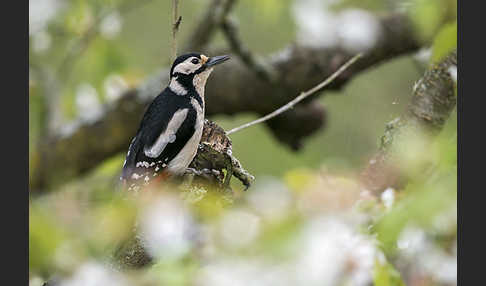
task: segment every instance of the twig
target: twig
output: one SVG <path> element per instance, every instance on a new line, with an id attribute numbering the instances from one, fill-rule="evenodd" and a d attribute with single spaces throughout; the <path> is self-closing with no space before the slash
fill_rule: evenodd
<path id="1" fill-rule="evenodd" d="M 325 80 L 316 86 L 307 91 L 302 93 L 291 101 L 274 111 L 258 119 L 240 126 L 232 129 L 225 133 L 228 135 L 234 133 L 251 126 L 261 123 L 270 119 L 288 110 L 307 97 L 320 90 L 329 84 L 338 76 L 345 70 L 362 56 L 362 52 L 356 55 L 343 65 L 335 72 Z"/>
<path id="2" fill-rule="evenodd" d="M 234 6 L 237 0 L 213 0 L 209 6 L 204 14 L 195 26 L 194 31 L 186 42 L 188 43 L 183 47 L 183 51 L 199 51 L 203 50 L 214 34 L 216 30 L 221 24 L 228 14 Z"/>
<path id="3" fill-rule="evenodd" d="M 238 29 L 236 23 L 230 17 L 225 17 L 222 23 L 221 27 L 224 34 L 231 48 L 234 52 L 248 68 L 256 73 L 258 77 L 271 82 L 275 80 L 275 72 L 271 68 L 260 61 L 253 55 L 249 49 L 241 40 L 238 35 Z"/>
<path id="4" fill-rule="evenodd" d="M 177 55 L 177 41 L 176 37 L 182 18 L 181 16 L 178 16 L 178 11 L 179 1 L 177 0 L 173 0 L 172 15 L 172 58 L 173 62 L 176 59 Z"/>

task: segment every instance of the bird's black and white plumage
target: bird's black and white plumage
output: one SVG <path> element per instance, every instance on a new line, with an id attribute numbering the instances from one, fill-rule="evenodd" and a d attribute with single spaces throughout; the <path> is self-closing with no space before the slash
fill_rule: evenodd
<path id="1" fill-rule="evenodd" d="M 139 128 L 129 147 L 123 169 L 121 178 L 130 189 L 138 190 L 141 186 L 146 185 L 152 180 L 162 174 L 167 175 L 182 175 L 196 154 L 204 123 L 204 88 L 208 77 L 215 65 L 223 62 L 230 58 L 227 56 L 207 57 L 201 54 L 191 53 L 180 56 L 176 59 L 171 68 L 169 85 L 159 94 L 149 106 L 144 115 Z"/>

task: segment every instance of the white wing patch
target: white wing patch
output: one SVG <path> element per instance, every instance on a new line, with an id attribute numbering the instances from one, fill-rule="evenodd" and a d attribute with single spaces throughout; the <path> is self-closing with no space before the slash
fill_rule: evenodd
<path id="1" fill-rule="evenodd" d="M 187 107 L 186 109 L 181 109 L 174 113 L 174 115 L 168 124 L 166 129 L 157 139 L 154 144 L 150 147 L 145 147 L 144 152 L 147 157 L 153 158 L 157 158 L 162 152 L 165 148 L 168 143 L 173 143 L 176 139 L 176 134 L 178 130 L 184 121 L 185 121 L 188 111 Z"/>
<path id="2" fill-rule="evenodd" d="M 175 174 L 180 174 L 184 173 L 184 172 L 195 156 L 197 152 L 198 145 L 201 139 L 204 122 L 204 105 L 200 106 L 198 102 L 192 97 L 191 103 L 196 110 L 197 114 L 196 122 L 195 127 L 195 132 L 178 154 L 172 159 L 168 165 L 168 171 Z"/>

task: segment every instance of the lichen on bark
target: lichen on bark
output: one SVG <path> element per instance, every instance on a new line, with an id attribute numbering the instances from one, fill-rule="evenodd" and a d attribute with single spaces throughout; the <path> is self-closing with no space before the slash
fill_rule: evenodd
<path id="1" fill-rule="evenodd" d="M 454 51 L 438 63 L 431 66 L 417 82 L 413 88 L 411 100 L 404 114 L 401 116 L 389 122 L 386 126 L 384 134 L 381 138 L 380 142 L 379 151 L 370 160 L 361 176 L 362 181 L 367 188 L 373 191 L 379 191 L 384 189 L 389 186 L 393 187 L 401 186 L 405 180 L 399 166 L 400 164 L 394 161 L 397 151 L 404 148 L 403 144 L 411 137 L 420 136 L 425 144 L 430 143 L 435 136 L 441 131 L 444 125 L 454 109 L 457 99 L 455 93 L 454 82 L 449 71 L 450 67 L 457 66 L 457 51 Z"/>

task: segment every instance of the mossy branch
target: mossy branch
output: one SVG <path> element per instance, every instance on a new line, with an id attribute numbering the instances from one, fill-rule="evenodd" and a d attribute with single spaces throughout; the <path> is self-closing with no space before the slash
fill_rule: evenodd
<path id="1" fill-rule="evenodd" d="M 454 90 L 454 81 L 450 73 L 450 68 L 457 66 L 457 51 L 453 51 L 450 55 L 437 64 L 433 65 L 430 69 L 425 72 L 424 76 L 417 81 L 413 88 L 413 92 L 411 100 L 404 115 L 393 120 L 386 125 L 385 133 L 381 138 L 379 150 L 369 162 L 362 174 L 362 180 L 366 187 L 373 191 L 380 191 L 388 187 L 396 187 L 403 183 L 403 175 L 398 165 L 392 160 L 399 145 L 411 136 L 415 136 L 419 134 L 425 138 L 426 142 L 430 142 L 442 129 L 447 120 L 450 116 L 456 104 L 457 99 Z"/>

